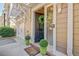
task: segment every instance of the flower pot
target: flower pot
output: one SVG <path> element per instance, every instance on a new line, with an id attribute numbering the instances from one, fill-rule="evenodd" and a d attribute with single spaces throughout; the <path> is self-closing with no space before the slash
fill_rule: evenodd
<path id="1" fill-rule="evenodd" d="M 43 56 L 46 55 L 47 49 L 47 47 L 40 47 L 40 52 Z"/>
<path id="2" fill-rule="evenodd" d="M 30 40 L 25 40 L 25 44 L 28 45 L 30 44 Z"/>

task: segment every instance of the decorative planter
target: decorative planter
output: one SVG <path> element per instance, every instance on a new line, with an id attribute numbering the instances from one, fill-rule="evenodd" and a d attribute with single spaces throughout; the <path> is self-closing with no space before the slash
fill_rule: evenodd
<path id="1" fill-rule="evenodd" d="M 40 52 L 43 56 L 46 55 L 47 51 L 47 47 L 40 47 Z"/>
<path id="2" fill-rule="evenodd" d="M 30 45 L 30 40 L 25 40 L 25 44 L 28 45 Z"/>
<path id="3" fill-rule="evenodd" d="M 44 55 L 42 56 L 46 55 L 47 51 L 48 44 L 47 40 L 42 39 L 42 41 L 41 39 L 39 46 L 40 44 L 40 51 L 41 55 Z"/>
<path id="4" fill-rule="evenodd" d="M 26 45 L 30 45 L 30 36 L 28 35 L 26 36 L 25 37 L 25 43 Z"/>

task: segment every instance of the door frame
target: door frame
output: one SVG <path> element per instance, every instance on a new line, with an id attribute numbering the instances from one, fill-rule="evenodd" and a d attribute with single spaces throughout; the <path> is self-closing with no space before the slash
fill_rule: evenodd
<path id="1" fill-rule="evenodd" d="M 46 29 L 47 25 L 46 24 L 47 20 L 46 22 L 47 14 L 47 9 L 46 11 L 47 7 L 48 7 L 54 4 L 49 4 L 45 6 L 44 2 L 43 4 L 38 5 L 34 8 L 32 10 L 32 19 L 31 17 L 32 21 L 32 25 L 31 23 L 32 28 L 31 31 L 32 31 L 31 36 L 32 41 L 34 44 L 35 32 L 35 11 L 44 6 L 44 39 L 46 40 L 47 39 L 46 35 L 47 37 L 47 27 Z"/>
<path id="2" fill-rule="evenodd" d="M 32 28 L 31 29 L 31 33 L 32 31 L 31 36 L 32 41 L 34 44 L 35 36 L 35 11 L 39 9 L 45 5 L 44 3 L 42 4 L 40 4 L 33 8 L 32 10 L 32 14 L 31 17 L 32 15 L 31 20 L 32 18 L 31 22 L 32 20 L 31 24 Z M 45 26 L 45 25 L 44 24 L 44 26 Z M 45 29 L 45 28 L 44 27 L 44 29 Z M 44 32 L 45 32 L 45 31 L 44 30 Z M 45 36 L 45 33 L 44 34 Z M 44 36 L 44 38 L 45 38 L 45 37 Z"/>

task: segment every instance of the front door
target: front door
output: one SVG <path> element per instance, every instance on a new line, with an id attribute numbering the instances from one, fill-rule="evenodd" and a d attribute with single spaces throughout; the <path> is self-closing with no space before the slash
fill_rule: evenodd
<path id="1" fill-rule="evenodd" d="M 42 39 L 44 39 L 44 23 L 44 19 L 42 19 L 43 21 L 41 23 L 39 19 L 40 18 L 41 19 L 40 17 L 44 15 L 40 13 L 35 13 L 35 42 L 38 42 Z M 43 23 L 43 24 L 42 25 L 42 23 Z"/>

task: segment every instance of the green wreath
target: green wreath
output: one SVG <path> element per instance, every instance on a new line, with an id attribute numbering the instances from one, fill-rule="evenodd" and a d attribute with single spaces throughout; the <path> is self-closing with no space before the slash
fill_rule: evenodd
<path id="1" fill-rule="evenodd" d="M 38 19 L 40 24 L 44 24 L 44 16 L 43 15 L 38 17 L 40 18 Z"/>

